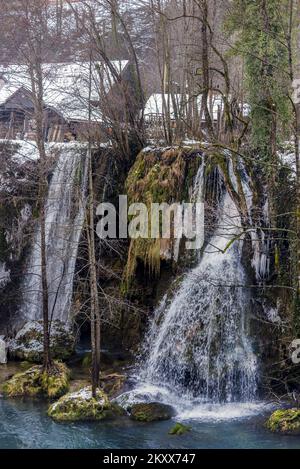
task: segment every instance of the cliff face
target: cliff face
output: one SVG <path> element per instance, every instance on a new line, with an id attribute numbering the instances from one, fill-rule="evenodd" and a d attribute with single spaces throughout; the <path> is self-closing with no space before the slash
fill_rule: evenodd
<path id="1" fill-rule="evenodd" d="M 247 168 L 222 152 L 218 154 L 214 148 L 196 147 L 148 148 L 126 161 L 111 148 L 102 148 L 94 154 L 93 163 L 94 167 L 95 205 L 104 201 L 112 203 L 118 211 L 119 195 L 128 194 L 128 204 L 136 202 L 145 204 L 148 210 L 153 203 L 189 202 L 200 166 L 204 163 L 205 209 L 205 244 L 211 239 L 217 226 L 218 210 L 222 201 L 221 194 L 228 193 L 236 206 L 246 234 L 243 245 L 242 261 L 246 271 L 252 297 L 251 333 L 256 353 L 268 369 L 268 383 L 273 383 L 287 374 L 284 367 L 278 368 L 276 362 L 282 359 L 284 364 L 288 362 L 288 346 L 293 338 L 293 331 L 299 322 L 294 308 L 291 277 L 293 240 L 289 231 L 293 229 L 291 216 L 287 214 L 280 222 L 287 232 L 282 229 L 280 239 L 267 238 L 268 230 L 263 222 L 265 202 L 261 177 L 255 167 Z M 182 277 L 197 261 L 193 253 L 186 252 L 183 241 L 175 249 L 174 240 L 156 239 L 127 239 L 101 240 L 96 237 L 96 255 L 102 319 L 102 345 L 121 353 L 138 350 L 142 341 L 150 319 L 161 298 L 167 293 L 170 298 L 176 296 Z M 24 266 L 32 241 L 38 215 L 38 164 L 36 151 L 30 144 L 1 142 L 0 151 L 1 176 L 0 201 L 0 333 L 12 332 L 21 302 L 20 287 Z M 88 334 L 89 298 L 86 237 L 83 229 L 79 247 L 73 291 L 72 314 L 81 331 Z M 286 200 L 290 200 L 295 188 L 289 169 L 282 166 L 280 197 L 278 199 L 278 213 L 283 213 Z M 60 148 L 54 145 L 49 151 L 49 181 L 51 180 L 52 168 Z M 95 224 L 99 221 L 95 214 Z"/>
<path id="2" fill-rule="evenodd" d="M 33 145 L 1 141 L 0 146 L 0 164 L 1 168 L 0 191 L 0 262 L 2 273 L 2 282 L 0 282 L 0 326 L 1 332 L 5 333 L 12 317 L 16 312 L 19 301 L 19 286 L 21 278 L 22 265 L 27 250 L 30 244 L 34 221 L 36 215 L 37 181 L 38 172 L 37 167 L 37 154 L 36 149 Z"/>

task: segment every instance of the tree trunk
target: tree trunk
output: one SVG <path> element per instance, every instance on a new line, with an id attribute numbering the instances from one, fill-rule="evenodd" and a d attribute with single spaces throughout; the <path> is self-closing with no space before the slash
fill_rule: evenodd
<path id="1" fill-rule="evenodd" d="M 95 237 L 94 214 L 94 196 L 93 177 L 92 166 L 91 149 L 89 149 L 89 172 L 88 176 L 89 182 L 89 193 L 87 213 L 88 213 L 88 220 L 87 231 L 90 278 L 90 290 L 91 312 L 91 337 L 92 359 L 92 391 L 93 397 L 96 397 L 96 391 L 99 386 L 100 376 L 100 357 L 101 335 L 100 337 L 101 330 L 100 315 L 98 291 L 97 280 L 97 266 L 95 254 Z"/>
<path id="2" fill-rule="evenodd" d="M 208 99 L 210 87 L 210 83 L 209 76 L 210 76 L 209 69 L 209 53 L 208 30 L 208 8 L 207 1 L 205 0 L 202 3 L 202 25 L 201 29 L 202 43 L 202 59 L 203 85 L 202 102 L 203 106 L 205 119 L 208 132 L 209 136 L 212 141 L 214 140 L 214 133 L 213 122 L 209 111 L 208 104 Z"/>

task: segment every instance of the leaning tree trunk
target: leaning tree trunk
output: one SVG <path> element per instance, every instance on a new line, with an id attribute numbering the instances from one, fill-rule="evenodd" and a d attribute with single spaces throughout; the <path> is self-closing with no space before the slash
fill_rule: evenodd
<path id="1" fill-rule="evenodd" d="M 44 120 L 43 97 L 42 71 L 39 63 L 31 73 L 32 85 L 34 97 L 34 105 L 36 128 L 36 141 L 39 153 L 40 159 L 39 186 L 40 217 L 39 217 L 41 233 L 40 243 L 41 255 L 41 272 L 42 298 L 43 334 L 43 366 L 44 370 L 48 370 L 52 367 L 52 363 L 50 349 L 50 333 L 49 310 L 49 295 L 47 275 L 47 257 L 46 234 L 46 222 L 45 205 L 48 185 L 47 176 L 47 160 L 44 139 Z"/>

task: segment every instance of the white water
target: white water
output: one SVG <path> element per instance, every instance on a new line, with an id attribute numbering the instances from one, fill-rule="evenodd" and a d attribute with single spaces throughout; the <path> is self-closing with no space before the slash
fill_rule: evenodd
<path id="1" fill-rule="evenodd" d="M 233 418 L 251 415 L 260 411 L 264 404 L 257 402 L 258 363 L 251 344 L 249 326 L 249 319 L 251 311 L 251 295 L 247 287 L 247 278 L 242 262 L 243 239 L 239 236 L 242 230 L 240 217 L 236 206 L 229 193 L 225 192 L 219 208 L 218 223 L 212 238 L 199 258 L 198 265 L 186 274 L 176 292 L 170 300 L 166 294 L 157 309 L 146 340 L 146 358 L 137 371 L 138 385 L 134 390 L 120 397 L 120 402 L 136 401 L 155 400 L 172 404 L 183 419 L 198 418 L 202 419 Z M 196 181 L 197 200 L 201 200 L 204 187 L 203 168 L 200 168 Z M 233 243 L 228 245 L 236 237 Z"/>
<path id="2" fill-rule="evenodd" d="M 162 382 L 172 389 L 177 389 L 179 393 L 188 393 L 194 397 L 200 397 L 218 402 L 248 401 L 255 399 L 257 384 L 257 361 L 248 338 L 247 317 L 250 312 L 250 295 L 244 286 L 247 282 L 244 270 L 241 263 L 241 249 L 242 241 L 236 241 L 224 254 L 223 251 L 231 239 L 240 232 L 240 219 L 235 205 L 228 193 L 224 199 L 217 230 L 198 265 L 186 275 L 174 298 L 163 313 L 163 319 L 157 324 L 158 316 L 154 322 L 148 338 L 149 354 L 142 371 L 145 381 L 157 384 Z M 157 315 L 161 315 L 160 307 Z"/>
<path id="3" fill-rule="evenodd" d="M 129 408 L 132 404 L 148 402 L 161 402 L 172 406 L 176 413 L 176 420 L 189 421 L 193 420 L 202 421 L 222 421 L 247 418 L 266 412 L 271 412 L 274 405 L 270 403 L 259 401 L 220 403 L 211 402 L 201 398 L 191 398 L 185 394 L 181 395 L 175 391 L 161 385 L 155 385 L 143 382 L 137 382 L 134 389 L 123 394 L 114 400 L 125 408 Z"/>
<path id="4" fill-rule="evenodd" d="M 84 202 L 86 183 L 87 151 L 79 146 L 71 145 L 60 146 L 60 153 L 49 187 L 46 205 L 46 234 L 47 256 L 47 278 L 49 293 L 49 316 L 67 323 L 70 318 L 70 312 L 73 288 L 73 284 L 78 247 L 84 221 Z M 30 321 L 42 319 L 41 255 L 40 244 L 41 230 L 37 227 L 31 254 L 26 271 L 23 286 L 23 301 L 21 315 L 25 320 Z"/>

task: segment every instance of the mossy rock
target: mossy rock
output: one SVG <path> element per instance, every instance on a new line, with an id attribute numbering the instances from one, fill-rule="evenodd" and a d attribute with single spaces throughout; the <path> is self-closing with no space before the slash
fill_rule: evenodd
<path id="1" fill-rule="evenodd" d="M 12 358 L 16 358 L 24 361 L 28 361 L 36 363 L 41 363 L 43 359 L 43 326 L 42 321 L 32 321 L 25 324 L 23 328 L 19 331 L 14 339 L 9 342 L 9 354 Z M 58 320 L 53 320 L 51 327 L 50 346 L 51 356 L 55 359 L 66 361 L 74 352 L 75 341 L 72 330 L 60 321 Z"/>
<path id="2" fill-rule="evenodd" d="M 62 422 L 75 421 L 98 421 L 115 418 L 124 415 L 125 413 L 123 409 L 110 401 L 107 395 L 100 389 L 97 390 L 96 398 L 93 398 L 92 393 L 92 388 L 88 386 L 76 392 L 66 394 L 56 402 L 49 407 L 48 411 L 48 415 L 56 421 Z"/>
<path id="3" fill-rule="evenodd" d="M 300 409 L 294 408 L 293 409 L 279 410 L 275 411 L 270 417 L 266 423 L 266 427 L 273 432 L 281 433 L 288 435 L 300 435 Z"/>
<path id="4" fill-rule="evenodd" d="M 127 377 L 126 375 L 117 373 L 114 373 L 110 374 L 101 376 L 100 381 L 101 386 L 106 394 L 110 397 L 114 397 L 121 393 L 121 392 L 124 387 Z"/>
<path id="5" fill-rule="evenodd" d="M 130 414 L 130 418 L 137 421 L 146 422 L 158 421 L 171 419 L 174 415 L 175 411 L 171 406 L 164 404 L 154 402 L 152 403 L 140 403 L 132 405 L 129 410 Z"/>
<path id="6" fill-rule="evenodd" d="M 68 391 L 69 387 L 69 371 L 63 363 L 54 362 L 52 369 L 48 372 L 44 371 L 42 366 L 36 365 L 23 372 L 18 373 L 3 384 L 2 389 L 3 394 L 8 397 L 38 397 L 58 398 Z"/>
<path id="7" fill-rule="evenodd" d="M 168 435 L 176 435 L 180 436 L 190 431 L 191 431 L 191 427 L 184 425 L 180 423 L 176 423 L 170 430 L 168 433 L 170 434 Z"/>

